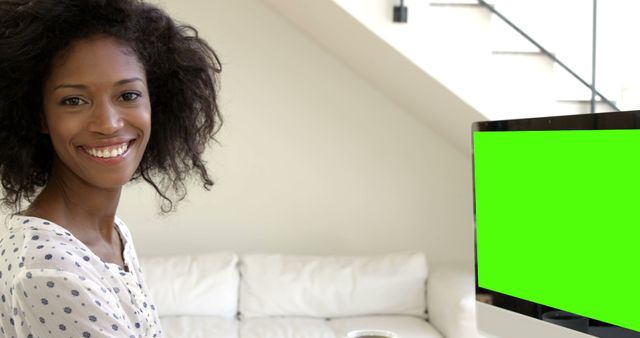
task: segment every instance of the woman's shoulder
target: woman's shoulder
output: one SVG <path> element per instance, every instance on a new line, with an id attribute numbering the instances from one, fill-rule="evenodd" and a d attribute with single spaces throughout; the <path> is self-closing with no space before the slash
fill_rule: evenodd
<path id="1" fill-rule="evenodd" d="M 7 222 L 8 228 L 0 240 L 0 273 L 16 276 L 22 270 L 32 270 L 49 269 L 65 271 L 87 275 L 92 274 L 87 263 L 95 256 L 88 252 L 87 248 L 67 230 L 49 221 L 34 217 L 26 216 L 15 216 Z"/>
<path id="2" fill-rule="evenodd" d="M 14 216 L 7 221 L 7 229 L 0 239 L 0 248 L 21 254 L 23 256 L 28 251 L 39 252 L 46 247 L 62 249 L 63 250 L 67 247 L 77 247 L 77 241 L 69 231 L 49 221 L 35 217 L 27 216 Z M 0 251 L 0 256 L 3 256 L 2 251 Z"/>
<path id="3" fill-rule="evenodd" d="M 19 251 L 22 249 L 30 249 L 34 248 L 38 250 L 42 249 L 47 246 L 62 249 L 69 247 L 78 247 L 79 241 L 68 231 L 64 228 L 48 220 L 30 216 L 14 216 L 7 221 L 7 230 L 0 240 L 0 246 L 6 249 L 10 247 L 14 250 Z"/>

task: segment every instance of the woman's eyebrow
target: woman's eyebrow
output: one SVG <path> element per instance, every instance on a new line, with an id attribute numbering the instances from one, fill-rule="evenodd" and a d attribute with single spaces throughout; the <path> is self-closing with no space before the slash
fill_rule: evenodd
<path id="1" fill-rule="evenodd" d="M 53 91 L 63 88 L 82 89 L 86 89 L 87 87 L 86 85 L 80 84 L 67 84 L 63 83 L 53 88 Z M 134 78 L 123 79 L 116 82 L 114 86 L 118 86 L 132 82 L 138 81 L 144 84 L 145 84 L 144 80 L 142 78 L 138 77 L 132 77 Z"/>
<path id="2" fill-rule="evenodd" d="M 132 82 L 137 81 L 139 81 L 145 84 L 144 80 L 142 78 L 138 77 L 134 77 L 132 78 L 124 79 L 116 82 L 115 85 L 117 86 Z"/>
<path id="3" fill-rule="evenodd" d="M 63 83 L 53 88 L 53 91 L 63 88 L 83 89 L 86 89 L 87 87 L 87 86 L 80 84 L 65 84 Z"/>

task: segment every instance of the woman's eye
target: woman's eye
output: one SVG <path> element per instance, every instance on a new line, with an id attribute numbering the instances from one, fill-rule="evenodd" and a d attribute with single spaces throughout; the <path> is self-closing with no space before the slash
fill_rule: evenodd
<path id="1" fill-rule="evenodd" d="M 141 97 L 141 94 L 134 92 L 125 92 L 119 97 L 124 101 L 133 101 Z"/>
<path id="2" fill-rule="evenodd" d="M 83 104 L 84 102 L 81 98 L 77 97 L 67 97 L 69 98 L 65 98 L 60 102 L 64 105 L 76 106 L 79 105 Z"/>

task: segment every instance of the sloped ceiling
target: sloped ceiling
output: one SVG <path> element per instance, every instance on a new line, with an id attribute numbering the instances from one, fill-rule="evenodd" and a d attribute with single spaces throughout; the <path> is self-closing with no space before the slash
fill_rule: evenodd
<path id="1" fill-rule="evenodd" d="M 471 122 L 486 119 L 476 110 L 363 25 L 332 0 L 262 0 L 321 45 L 387 96 L 462 152 L 468 155 L 471 151 Z"/>

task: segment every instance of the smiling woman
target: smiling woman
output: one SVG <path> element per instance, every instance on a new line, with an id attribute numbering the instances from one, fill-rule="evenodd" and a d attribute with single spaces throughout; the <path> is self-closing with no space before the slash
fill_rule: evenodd
<path id="1" fill-rule="evenodd" d="M 131 179 L 141 161 L 151 133 L 151 109 L 144 68 L 135 55 L 128 51 L 126 46 L 109 36 L 99 35 L 74 42 L 68 49 L 66 54 L 54 60 L 52 71 L 43 87 L 43 132 L 49 134 L 57 159 L 53 165 L 54 179 L 69 183 L 79 180 L 90 188 L 96 187 L 118 190 Z M 41 193 L 29 209 L 35 212 L 45 195 Z"/>
<path id="2" fill-rule="evenodd" d="M 169 213 L 186 194 L 184 182 L 190 174 L 197 174 L 206 189 L 213 185 L 201 156 L 222 123 L 216 102 L 219 64 L 215 53 L 192 27 L 177 24 L 160 9 L 135 0 L 0 0 L 0 145 L 0 175 L 3 191 L 2 204 L 14 212 L 0 241 L 0 332 L 7 337 L 160 337 L 162 333 L 156 310 L 145 285 L 128 228 L 116 215 L 122 187 L 130 181 L 141 179 L 152 185 L 163 200 L 161 211 Z"/>

